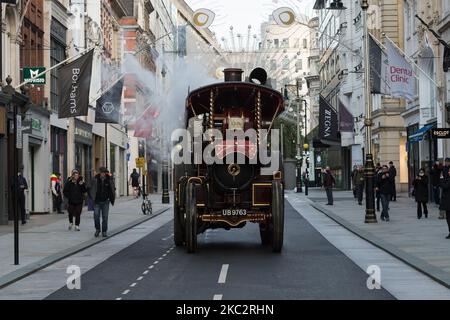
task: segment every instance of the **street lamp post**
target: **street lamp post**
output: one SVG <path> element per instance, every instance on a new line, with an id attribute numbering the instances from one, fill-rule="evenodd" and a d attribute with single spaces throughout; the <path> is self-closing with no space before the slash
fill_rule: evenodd
<path id="1" fill-rule="evenodd" d="M 365 118 L 364 122 L 365 126 L 365 180 L 366 202 L 365 223 L 376 223 L 377 221 L 375 210 L 374 185 L 374 167 L 372 149 L 372 134 L 371 101 L 370 78 L 369 44 L 367 20 L 368 0 L 361 0 L 362 17 L 364 37 L 364 43 L 363 45 L 364 49 L 363 53 L 364 59 L 364 79 L 365 101 Z"/>
<path id="2" fill-rule="evenodd" d="M 304 103 L 304 110 L 305 114 L 304 119 L 304 130 L 305 128 L 304 135 L 304 142 L 303 147 L 306 165 L 305 178 L 304 184 L 305 190 L 305 194 L 307 197 L 308 193 L 309 171 L 309 158 L 308 160 L 309 145 L 306 140 L 307 134 L 307 103 L 305 99 L 301 99 Z"/>
<path id="3" fill-rule="evenodd" d="M 297 124 L 296 122 L 297 130 L 297 141 L 296 170 L 296 181 L 297 193 L 302 193 L 302 180 L 301 171 L 302 159 L 303 161 L 301 154 L 300 133 L 300 101 L 298 96 L 297 101 Z M 297 95 L 298 93 L 298 85 L 297 87 Z"/>
<path id="4" fill-rule="evenodd" d="M 162 198 L 162 203 L 170 203 L 169 189 L 168 178 L 168 157 L 167 152 L 168 154 L 166 141 L 164 140 L 165 135 L 164 128 L 162 128 L 163 130 L 163 134 L 161 135 L 161 139 L 163 139 L 162 144 Z M 166 73 L 165 67 L 163 66 L 161 73 L 163 80 L 163 86 Z"/>

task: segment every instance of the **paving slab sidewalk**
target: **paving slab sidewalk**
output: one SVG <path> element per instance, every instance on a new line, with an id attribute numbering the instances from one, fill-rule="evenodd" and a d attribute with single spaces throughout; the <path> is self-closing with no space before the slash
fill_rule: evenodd
<path id="1" fill-rule="evenodd" d="M 307 197 L 302 193 L 291 193 L 291 196 L 307 198 L 312 206 L 354 233 L 391 254 L 440 283 L 450 288 L 450 240 L 444 238 L 448 235 L 446 220 L 438 219 L 439 211 L 436 204 L 428 203 L 429 213 L 428 219 L 417 219 L 415 201 L 404 194 L 399 195 L 396 202 L 390 202 L 390 221 L 386 222 L 379 219 L 381 212 L 377 212 L 378 223 L 370 224 L 364 223 L 365 207 L 365 201 L 361 207 L 354 198 L 351 191 L 334 191 L 334 206 L 326 206 L 327 200 L 324 190 L 314 188 L 310 189 Z"/>
<path id="2" fill-rule="evenodd" d="M 14 265 L 14 237 L 12 225 L 0 227 L 0 288 L 34 272 L 52 263 L 104 240 L 102 237 L 94 238 L 94 229 L 93 212 L 84 210 L 81 216 L 80 231 L 69 231 L 67 213 L 63 215 L 53 214 L 39 216 L 34 214 L 26 225 L 20 226 L 19 241 L 19 265 Z M 112 236 L 151 218 L 168 209 L 171 205 L 161 203 L 161 194 L 152 194 L 148 196 L 152 202 L 154 215 L 144 216 L 141 210 L 142 199 L 135 199 L 131 197 L 119 198 L 114 207 L 110 206 L 108 225 L 108 235 Z"/>

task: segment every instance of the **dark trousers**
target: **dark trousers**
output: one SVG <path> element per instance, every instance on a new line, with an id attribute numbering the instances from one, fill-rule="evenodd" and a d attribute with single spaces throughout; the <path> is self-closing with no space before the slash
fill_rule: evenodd
<path id="1" fill-rule="evenodd" d="M 73 221 L 73 217 L 75 217 L 75 225 L 78 226 L 79 226 L 80 222 L 80 218 L 82 210 L 82 204 L 68 204 L 68 211 L 69 221 L 72 225 Z"/>
<path id="2" fill-rule="evenodd" d="M 355 200 L 357 197 L 357 188 L 356 184 L 353 188 L 353 193 Z"/>
<path id="3" fill-rule="evenodd" d="M 26 219 L 25 202 L 25 195 L 21 195 L 19 194 L 18 200 L 18 204 L 21 218 L 22 222 L 22 223 L 26 223 Z"/>
<path id="4" fill-rule="evenodd" d="M 438 186 L 433 186 L 433 197 L 435 204 L 439 205 L 440 203 L 440 187 Z"/>
<path id="5" fill-rule="evenodd" d="M 393 191 L 390 199 L 393 201 L 396 201 L 396 187 L 395 182 L 392 186 L 392 189 Z"/>
<path id="6" fill-rule="evenodd" d="M 449 231 L 450 234 L 450 210 L 447 210 L 446 213 L 446 219 Z"/>
<path id="7" fill-rule="evenodd" d="M 382 194 L 380 195 L 381 199 L 382 208 L 381 217 L 382 218 L 388 219 L 389 217 L 389 212 L 388 214 L 389 207 L 389 203 L 391 195 L 389 194 Z"/>
<path id="8" fill-rule="evenodd" d="M 53 201 L 53 211 L 57 211 L 59 214 L 62 210 L 61 209 L 62 198 L 61 195 L 56 196 L 53 194 L 52 193 Z"/>
<path id="9" fill-rule="evenodd" d="M 379 191 L 376 191 L 376 210 L 379 211 L 380 211 L 380 205 L 381 195 Z"/>
<path id="10" fill-rule="evenodd" d="M 333 200 L 332 187 L 325 187 L 326 194 L 327 196 L 328 204 L 333 204 Z"/>
<path id="11" fill-rule="evenodd" d="M 422 208 L 423 206 L 423 211 L 426 218 L 428 216 L 428 212 L 426 202 L 417 201 L 417 217 L 420 218 L 422 217 Z"/>
<path id="12" fill-rule="evenodd" d="M 108 223 L 109 203 L 109 199 L 108 201 L 100 202 L 95 202 L 94 207 L 94 217 L 95 229 L 99 231 L 100 229 L 100 214 L 102 218 L 101 228 L 102 232 L 107 232 L 108 227 Z"/>
<path id="13" fill-rule="evenodd" d="M 360 204 L 362 203 L 364 187 L 365 186 L 361 184 L 357 184 L 359 185 L 356 185 L 356 192 L 359 205 Z"/>

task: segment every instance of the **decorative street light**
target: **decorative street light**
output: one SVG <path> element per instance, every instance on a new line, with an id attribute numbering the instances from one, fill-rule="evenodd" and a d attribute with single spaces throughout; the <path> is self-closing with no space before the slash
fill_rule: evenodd
<path id="1" fill-rule="evenodd" d="M 375 210 L 374 185 L 374 168 L 372 150 L 372 121 L 371 114 L 372 110 L 371 101 L 370 78 L 369 46 L 369 42 L 367 20 L 367 12 L 369 5 L 367 0 L 361 0 L 362 18 L 364 37 L 364 49 L 363 53 L 364 59 L 364 79 L 365 101 L 365 119 L 364 121 L 365 127 L 365 172 L 366 204 L 365 223 L 376 223 L 377 221 Z"/>
<path id="2" fill-rule="evenodd" d="M 168 132 L 164 132 L 164 128 L 161 129 L 163 129 L 163 133 L 161 136 L 163 140 L 162 143 L 162 151 L 161 149 L 162 157 L 162 190 L 162 203 L 170 203 L 170 198 L 168 188 L 168 165 L 167 146 L 166 142 L 164 138 L 166 136 L 163 134 Z M 166 82 L 164 82 L 166 74 L 166 69 L 164 65 L 163 66 L 161 72 L 161 73 L 163 80 L 163 87 L 165 83 Z"/>

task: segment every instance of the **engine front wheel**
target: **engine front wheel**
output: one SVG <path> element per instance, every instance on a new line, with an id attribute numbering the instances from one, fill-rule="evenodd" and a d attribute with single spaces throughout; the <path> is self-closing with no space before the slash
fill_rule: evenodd
<path id="1" fill-rule="evenodd" d="M 284 230 L 284 206 L 283 187 L 280 181 L 273 181 L 272 184 L 272 235 L 272 248 L 274 252 L 281 252 L 283 246 Z"/>
<path id="2" fill-rule="evenodd" d="M 182 224 L 182 219 L 184 219 L 184 214 L 177 203 L 177 201 L 175 201 L 174 206 L 174 242 L 176 246 L 181 246 L 184 244 L 185 238 L 185 231 Z"/>
<path id="3" fill-rule="evenodd" d="M 188 183 L 186 187 L 186 226 L 185 230 L 186 236 L 186 245 L 188 253 L 194 253 L 197 248 L 197 209 L 195 189 L 195 183 Z"/>

